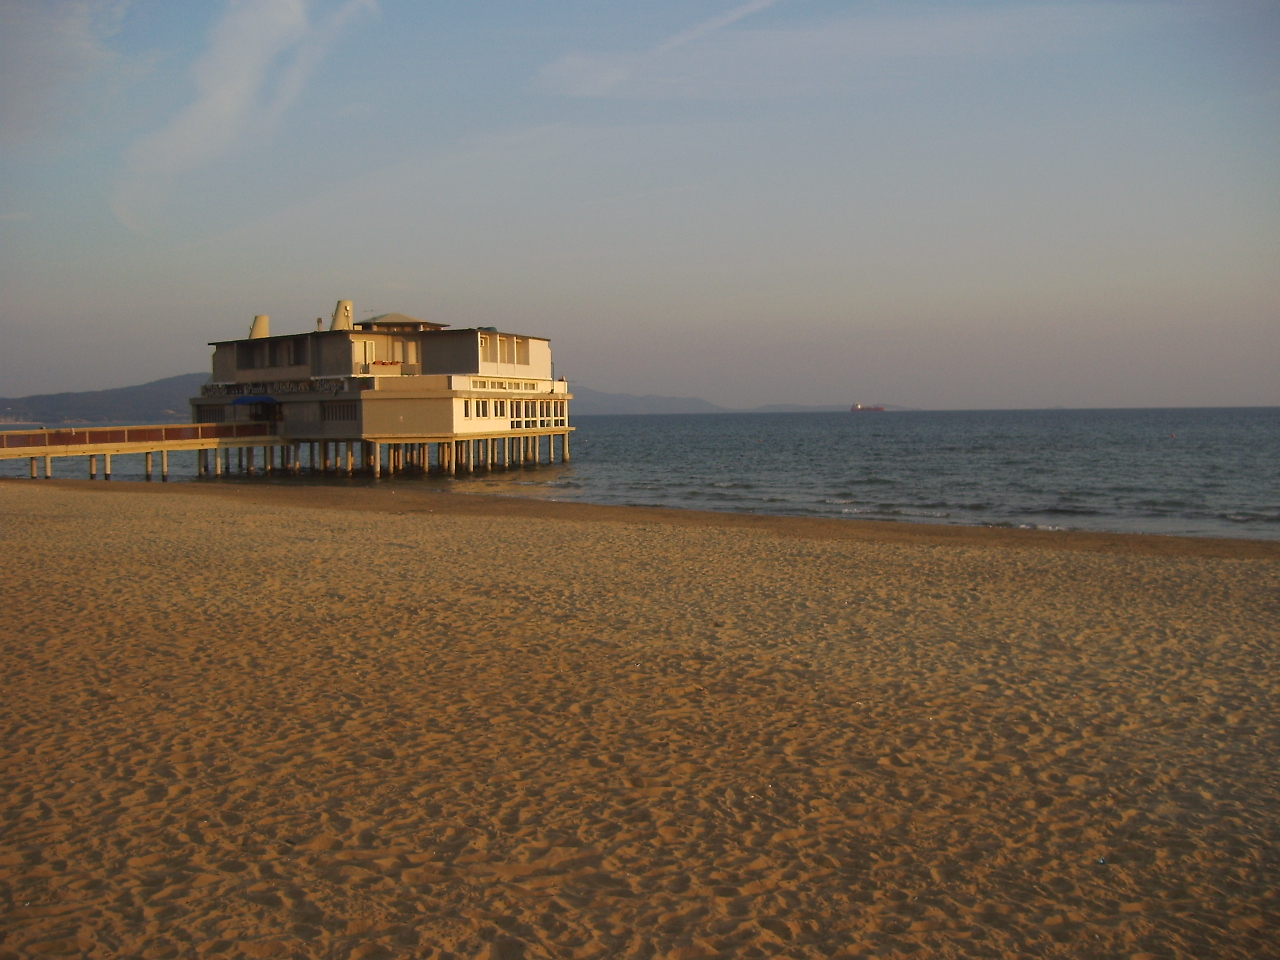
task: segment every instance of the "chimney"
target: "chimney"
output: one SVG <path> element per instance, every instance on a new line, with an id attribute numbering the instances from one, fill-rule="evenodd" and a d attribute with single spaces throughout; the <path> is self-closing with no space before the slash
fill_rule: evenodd
<path id="1" fill-rule="evenodd" d="M 269 315 L 258 315 L 254 317 L 249 336 L 250 339 L 268 338 L 270 336 L 269 331 Z"/>
<path id="2" fill-rule="evenodd" d="M 353 330 L 353 301 L 343 300 L 338 301 L 334 312 L 330 330 Z"/>

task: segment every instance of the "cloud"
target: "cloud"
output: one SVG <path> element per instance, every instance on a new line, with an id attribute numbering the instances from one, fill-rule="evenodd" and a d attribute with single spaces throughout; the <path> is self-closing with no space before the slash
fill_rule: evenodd
<path id="1" fill-rule="evenodd" d="M 1190 15 L 1182 3 L 1029 3 L 996 7 L 918 7 L 857 15 L 815 24 L 728 29 L 744 18 L 778 0 L 756 0 L 677 35 L 646 52 L 571 53 L 541 69 L 533 84 L 540 92 L 573 97 L 656 99 L 754 99 L 812 95 L 873 80 L 886 71 L 916 64 L 1030 56 L 1075 45 L 1140 24 Z"/>
<path id="2" fill-rule="evenodd" d="M 191 67 L 197 98 L 177 114 L 166 127 L 139 140 L 128 151 L 125 168 L 110 203 L 118 219 L 131 229 L 142 230 L 157 216 L 177 178 L 233 153 L 252 134 L 267 135 L 300 94 L 311 74 L 347 23 L 358 13 L 375 8 L 375 0 L 348 0 L 318 24 L 312 22 L 309 0 L 230 0 L 227 11 L 212 31 L 207 52 Z"/>
<path id="3" fill-rule="evenodd" d="M 545 92 L 582 97 L 601 97 L 609 95 L 635 74 L 663 56 L 722 30 L 752 14 L 775 5 L 780 0 L 751 0 L 723 14 L 704 21 L 671 37 L 644 53 L 617 53 L 606 55 L 570 54 L 541 70 L 536 86 Z"/>
<path id="4" fill-rule="evenodd" d="M 0 141 L 7 147 L 31 143 L 50 137 L 70 117 L 87 111 L 89 99 L 82 95 L 85 84 L 120 62 L 118 56 L 104 43 L 125 11 L 125 3 L 77 0 L 0 0 L 0 132 Z"/>

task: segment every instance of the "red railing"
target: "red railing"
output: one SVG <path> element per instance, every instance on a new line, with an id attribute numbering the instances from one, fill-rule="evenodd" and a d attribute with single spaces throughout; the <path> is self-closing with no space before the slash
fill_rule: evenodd
<path id="1" fill-rule="evenodd" d="M 275 435 L 275 424 L 266 422 L 142 426 L 0 432 L 0 449 L 78 446 L 97 444 L 160 443 L 167 441 L 183 441 L 268 436 Z"/>

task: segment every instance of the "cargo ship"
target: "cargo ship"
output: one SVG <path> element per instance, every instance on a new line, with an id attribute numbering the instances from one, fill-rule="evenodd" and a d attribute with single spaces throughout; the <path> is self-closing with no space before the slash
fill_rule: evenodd
<path id="1" fill-rule="evenodd" d="M 865 406 L 861 404 L 855 404 L 850 408 L 850 412 L 886 412 L 886 407 L 879 405 L 869 406 Z"/>

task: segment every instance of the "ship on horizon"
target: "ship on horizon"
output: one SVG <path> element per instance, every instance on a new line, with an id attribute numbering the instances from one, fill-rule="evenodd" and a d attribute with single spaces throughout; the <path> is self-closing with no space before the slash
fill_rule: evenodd
<path id="1" fill-rule="evenodd" d="M 871 405 L 869 406 L 856 403 L 850 407 L 850 412 L 886 412 L 886 408 L 882 405 Z"/>

